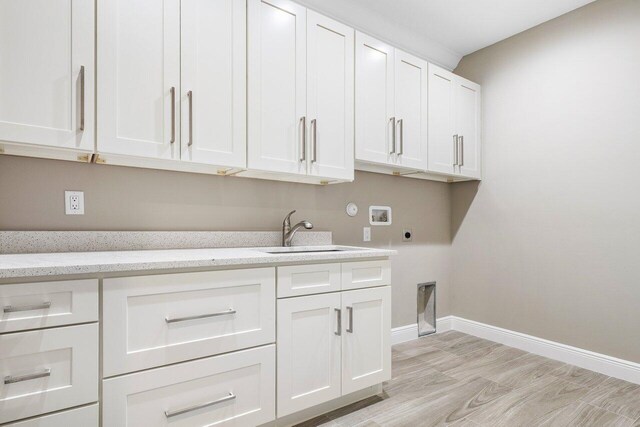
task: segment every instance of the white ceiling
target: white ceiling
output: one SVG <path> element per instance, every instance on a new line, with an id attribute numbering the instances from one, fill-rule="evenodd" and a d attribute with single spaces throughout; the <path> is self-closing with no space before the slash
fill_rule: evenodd
<path id="1" fill-rule="evenodd" d="M 495 43 L 587 4 L 595 0 L 298 0 L 299 2 L 373 35 L 377 36 L 451 69 L 455 67 L 461 57 Z"/>

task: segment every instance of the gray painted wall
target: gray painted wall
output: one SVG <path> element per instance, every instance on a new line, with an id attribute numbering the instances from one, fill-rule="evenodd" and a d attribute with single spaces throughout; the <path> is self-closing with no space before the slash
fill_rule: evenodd
<path id="1" fill-rule="evenodd" d="M 455 315 L 633 361 L 640 362 L 640 74 L 640 0 L 601 0 L 464 58 L 455 72 L 483 85 L 484 181 L 480 184 L 455 184 L 452 190 L 453 280 L 452 310 Z"/>
<path id="2" fill-rule="evenodd" d="M 358 172 L 354 183 L 325 186 L 285 183 L 244 178 L 216 176 L 4 156 L 0 156 L 0 230 L 279 230 L 286 213 L 294 209 L 299 210 L 293 220 L 310 219 L 317 230 L 333 231 L 334 243 L 397 249 L 400 253 L 392 259 L 393 305 L 393 327 L 416 323 L 416 283 L 435 280 L 438 284 L 438 316 L 449 316 L 450 244 L 450 189 L 447 184 L 397 177 Z M 368 224 L 368 205 L 387 205 L 393 207 L 393 223 L 390 227 L 372 227 L 372 243 L 362 243 L 362 228 Z M 64 216 L 64 190 L 81 190 L 85 192 L 85 216 Z M 345 207 L 350 200 L 356 202 L 361 210 L 355 218 L 346 216 Z M 403 227 L 412 228 L 414 235 L 413 242 L 402 242 Z"/>

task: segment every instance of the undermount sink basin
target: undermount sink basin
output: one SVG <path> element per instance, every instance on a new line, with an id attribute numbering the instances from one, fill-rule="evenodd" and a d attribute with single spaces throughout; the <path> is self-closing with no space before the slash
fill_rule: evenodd
<path id="1" fill-rule="evenodd" d="M 284 247 L 280 248 L 269 248 L 261 252 L 272 254 L 278 254 L 301 253 L 317 253 L 340 252 L 349 251 L 353 249 L 348 248 L 332 247 Z"/>

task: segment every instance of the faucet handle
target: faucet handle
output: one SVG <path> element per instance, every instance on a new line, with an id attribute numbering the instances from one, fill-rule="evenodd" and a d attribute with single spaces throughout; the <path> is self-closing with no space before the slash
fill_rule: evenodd
<path id="1" fill-rule="evenodd" d="M 287 224 L 288 222 L 290 225 L 290 218 L 296 211 L 297 210 L 293 210 L 287 215 L 286 216 L 283 222 L 283 224 Z"/>

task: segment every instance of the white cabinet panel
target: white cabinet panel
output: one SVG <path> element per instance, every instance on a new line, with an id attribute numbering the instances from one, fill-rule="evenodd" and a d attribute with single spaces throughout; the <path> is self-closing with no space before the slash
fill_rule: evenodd
<path id="1" fill-rule="evenodd" d="M 3 380 L 0 384 L 0 423 L 7 422 L 40 414 L 96 401 L 98 396 L 98 324 L 74 326 L 0 335 L 0 376 Z"/>
<path id="2" fill-rule="evenodd" d="M 104 376 L 109 376 L 268 343 L 275 341 L 275 268 L 270 268 L 220 271 L 104 279 L 103 306 Z"/>
<path id="3" fill-rule="evenodd" d="M 180 0 L 98 0 L 98 77 L 100 81 L 98 88 L 98 152 L 166 159 L 178 158 L 180 142 L 179 110 L 180 80 Z"/>
<path id="4" fill-rule="evenodd" d="M 1 0 L 0 5 L 0 96 L 0 140 L 12 142 L 33 144 L 83 150 L 93 150 L 94 146 L 94 19 L 94 1 L 87 0 Z"/>
<path id="5" fill-rule="evenodd" d="M 242 168 L 246 167 L 246 0 L 181 0 L 181 125 L 181 159 L 201 163 Z"/>
<path id="6" fill-rule="evenodd" d="M 382 260 L 378 261 L 368 261 L 350 262 L 342 263 L 342 290 L 358 289 L 370 287 L 391 285 L 391 269 L 389 260 Z"/>
<path id="7" fill-rule="evenodd" d="M 458 77 L 456 107 L 457 114 L 456 119 L 457 129 L 459 136 L 459 171 L 460 175 L 471 178 L 481 178 L 480 117 L 480 86 L 467 80 Z"/>
<path id="8" fill-rule="evenodd" d="M 347 180 L 352 180 L 354 176 L 354 30 L 344 25 L 312 11 L 307 11 L 307 107 L 309 140 L 309 174 L 319 176 Z"/>
<path id="9" fill-rule="evenodd" d="M 356 159 L 374 163 L 389 164 L 394 162 L 393 147 L 394 115 L 394 48 L 357 31 L 356 39 Z"/>
<path id="10" fill-rule="evenodd" d="M 309 296 L 278 300 L 278 416 L 281 417 L 341 396 L 341 368 L 340 293 L 329 294 Z"/>
<path id="11" fill-rule="evenodd" d="M 451 174 L 455 172 L 454 168 L 457 143 L 455 125 L 455 95 L 456 91 L 455 74 L 430 64 L 429 68 L 428 127 L 428 167 L 429 171 Z"/>
<path id="12" fill-rule="evenodd" d="M 260 425 L 275 419 L 275 345 L 262 347 L 165 367 L 105 380 L 103 384 L 103 398 L 102 425 L 106 427 L 143 426 L 161 427 L 165 426 L 198 427 L 206 426 L 243 427 Z"/>
<path id="13" fill-rule="evenodd" d="M 248 167 L 252 169 L 275 172 L 306 174 L 307 170 L 306 158 L 308 154 L 305 146 L 306 134 L 306 9 L 298 4 L 285 0 L 248 0 Z"/>
<path id="14" fill-rule="evenodd" d="M 60 412 L 6 425 L 5 427 L 99 427 L 99 409 L 98 404 L 91 405 L 66 411 Z"/>
<path id="15" fill-rule="evenodd" d="M 383 287 L 342 292 L 343 339 L 342 352 L 342 391 L 343 395 L 383 382 L 391 378 L 391 352 L 390 341 L 391 319 L 391 287 Z"/>
<path id="16" fill-rule="evenodd" d="M 0 333 L 72 324 L 98 320 L 98 279 L 88 279 L 86 280 L 78 280 L 21 284 L 0 285 Z"/>
<path id="17" fill-rule="evenodd" d="M 395 102 L 396 130 L 396 164 L 424 171 L 427 167 L 427 62 L 396 49 L 395 54 Z"/>
<path id="18" fill-rule="evenodd" d="M 278 298 L 339 291 L 341 288 L 341 265 L 336 263 L 330 264 L 315 264 L 277 267 L 277 274 Z"/>

